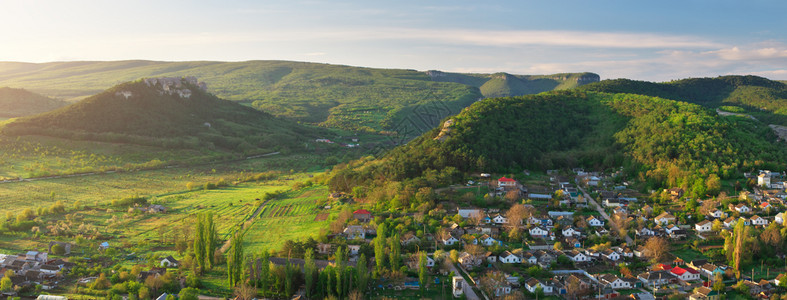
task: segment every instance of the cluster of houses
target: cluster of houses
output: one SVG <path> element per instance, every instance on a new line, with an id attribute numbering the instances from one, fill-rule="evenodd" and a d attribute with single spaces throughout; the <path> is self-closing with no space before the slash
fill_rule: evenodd
<path id="1" fill-rule="evenodd" d="M 73 267 L 75 264 L 59 259 L 50 259 L 47 252 L 29 251 L 25 253 L 13 255 L 0 255 L 0 276 L 10 275 L 12 270 L 14 275 L 9 277 L 14 286 L 24 287 L 27 286 L 41 285 L 44 290 L 48 290 L 56 287 L 59 281 L 63 279 L 64 272 Z"/>
<path id="2" fill-rule="evenodd" d="M 494 295 L 501 296 L 519 287 L 534 293 L 538 288 L 546 294 L 565 295 L 571 286 L 591 290 L 608 298 L 616 296 L 618 290 L 635 288 L 658 290 L 664 288 L 690 293 L 693 299 L 713 299 L 714 292 L 702 285 L 715 279 L 716 274 L 726 274 L 728 267 L 699 260 L 686 263 L 680 260 L 674 265 L 661 265 L 637 275 L 621 276 L 610 274 L 591 274 L 586 271 L 604 265 L 611 267 L 649 257 L 648 249 L 641 245 L 649 238 L 659 236 L 671 239 L 684 239 L 690 236 L 692 228 L 699 234 L 714 231 L 714 223 L 728 229 L 741 222 L 748 226 L 766 226 L 771 222 L 784 223 L 784 213 L 766 219 L 759 215 L 768 215 L 787 198 L 787 192 L 755 189 L 751 199 L 757 206 L 745 201 L 728 207 L 726 212 L 718 208 L 708 213 L 706 219 L 681 224 L 676 216 L 666 210 L 651 218 L 655 209 L 645 205 L 634 211 L 629 211 L 631 204 L 637 202 L 636 192 L 628 191 L 625 184 L 611 187 L 605 182 L 602 174 L 576 171 L 575 182 L 589 188 L 606 186 L 608 190 L 599 190 L 597 201 L 612 215 L 625 217 L 624 224 L 645 224 L 634 231 L 641 246 L 622 244 L 610 247 L 585 246 L 587 239 L 592 236 L 603 237 L 609 234 L 606 217 L 595 213 L 576 214 L 579 208 L 587 207 L 588 203 L 581 195 L 581 188 L 574 186 L 569 179 L 549 172 L 552 190 L 535 192 L 511 178 L 489 179 L 490 196 L 501 197 L 516 192 L 519 197 L 530 199 L 535 203 L 547 201 L 571 207 L 571 211 L 549 211 L 542 206 L 525 205 L 528 213 L 516 227 L 510 222 L 505 211 L 490 208 L 458 207 L 454 212 L 466 222 L 444 222 L 434 235 L 427 233 L 418 237 L 414 232 L 403 232 L 400 236 L 401 245 L 428 244 L 458 250 L 458 265 L 465 269 L 485 268 L 482 272 L 492 270 L 486 267 L 510 265 L 523 270 L 530 266 L 539 266 L 545 269 L 552 269 L 560 257 L 565 256 L 573 263 L 574 270 L 553 270 L 553 278 L 520 277 L 505 273 L 505 282 L 495 283 Z M 371 220 L 371 212 L 361 209 L 352 214 L 358 225 L 348 225 L 342 234 L 348 239 L 369 240 L 368 235 L 376 235 L 375 228 L 366 223 Z M 517 247 L 518 243 L 505 243 L 501 236 L 507 231 L 517 227 L 525 231 L 527 247 Z M 773 290 L 773 285 L 767 281 L 750 282 L 752 291 L 767 293 Z M 675 199 L 683 198 L 683 189 L 667 189 L 668 194 Z M 318 244 L 318 252 L 328 254 L 333 250 L 330 244 Z M 349 245 L 351 254 L 358 253 L 360 246 Z M 775 178 L 777 172 L 765 177 L 762 172 L 758 178 Z M 766 180 L 763 187 L 773 188 L 773 182 Z M 427 266 L 434 266 L 434 260 L 430 255 Z M 467 284 L 459 277 L 453 284 Z M 489 178 L 490 174 L 482 174 L 481 178 Z M 554 246 L 559 242 L 561 247 Z"/>

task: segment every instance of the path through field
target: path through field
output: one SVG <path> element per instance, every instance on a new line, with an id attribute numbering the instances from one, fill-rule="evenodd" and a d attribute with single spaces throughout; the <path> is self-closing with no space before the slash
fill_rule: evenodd
<path id="1" fill-rule="evenodd" d="M 270 200 L 265 200 L 248 219 L 243 222 L 243 228 L 241 229 L 246 229 L 247 227 L 248 221 L 252 220 L 253 219 L 259 215 L 269 201 Z M 231 243 L 231 239 L 230 237 L 220 249 L 221 252 L 224 253 L 229 249 Z"/>

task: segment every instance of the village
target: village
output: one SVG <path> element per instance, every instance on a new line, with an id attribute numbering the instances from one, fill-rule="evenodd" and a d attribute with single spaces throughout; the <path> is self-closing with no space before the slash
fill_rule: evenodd
<path id="1" fill-rule="evenodd" d="M 320 270 L 334 266 L 341 250 L 348 266 L 356 267 L 363 258 L 374 264 L 379 227 L 384 226 L 395 233 L 388 238 L 399 242 L 382 253 L 392 261 L 401 260 L 401 268 L 383 272 L 379 267 L 370 272 L 373 280 L 364 298 L 376 298 L 399 295 L 408 290 L 431 291 L 438 298 L 483 299 L 656 299 L 680 297 L 691 299 L 723 299 L 732 294 L 747 298 L 776 299 L 786 290 L 784 250 L 777 249 L 772 260 L 753 262 L 750 270 L 735 270 L 722 250 L 737 224 L 758 229 L 775 228 L 783 232 L 785 204 L 784 175 L 764 170 L 747 176 L 753 186 L 734 196 L 721 195 L 710 199 L 688 199 L 683 189 L 675 188 L 643 194 L 628 187 L 629 183 L 612 174 L 574 170 L 549 170 L 544 174 L 530 174 L 526 171 L 518 178 L 481 173 L 463 184 L 447 187 L 437 192 L 439 201 L 427 210 L 401 212 L 379 211 L 342 193 L 330 194 L 330 200 L 353 210 L 351 216 L 334 220 L 333 233 L 300 243 L 305 252 L 313 252 L 314 262 Z M 112 265 L 71 255 L 73 243 L 53 241 L 49 244 L 49 253 L 33 251 L 0 257 L 0 274 L 9 279 L 13 289 L 4 289 L 5 297 L 32 290 L 46 292 L 65 282 L 78 281 L 77 286 L 92 286 L 103 280 L 91 269 Z M 180 261 L 172 256 L 148 258 L 147 268 L 137 268 L 130 273 L 141 283 L 156 282 L 161 277 L 173 282 L 181 273 Z M 268 259 L 272 266 L 298 266 L 302 271 L 307 261 L 297 255 L 288 258 L 272 256 Z M 425 266 L 431 280 L 417 279 L 420 252 L 426 254 Z M 165 213 L 167 208 L 159 205 L 131 208 L 147 214 Z M 109 242 L 101 242 L 96 249 L 105 256 L 116 252 Z M 302 286 L 295 295 L 306 296 Z M 179 278 L 180 286 L 187 286 L 185 279 Z"/>
<path id="2" fill-rule="evenodd" d="M 626 182 L 613 183 L 613 176 L 576 169 L 569 172 L 549 171 L 539 184 L 524 183 L 505 176 L 495 179 L 489 174 L 480 174 L 478 178 L 455 190 L 488 190 L 484 198 L 497 204 L 489 207 L 443 203 L 425 214 L 440 221 L 427 223 L 419 213 L 400 216 L 384 213 L 387 218 L 420 218 L 424 223 L 424 230 L 404 231 L 398 236 L 404 249 L 403 257 L 413 256 L 416 251 L 428 249 L 428 265 L 433 274 L 450 275 L 452 295 L 469 299 L 502 298 L 513 293 L 529 298 L 554 297 L 568 299 L 653 299 L 675 295 L 690 299 L 719 299 L 729 291 L 743 297 L 768 299 L 784 292 L 784 268 L 763 270 L 758 266 L 738 275 L 721 252 L 725 237 L 738 223 L 762 229 L 773 223 L 783 229 L 785 200 L 783 174 L 763 170 L 746 178 L 757 184 L 751 190 L 723 199 L 686 199 L 683 189 L 677 188 L 652 193 L 671 203 L 692 203 L 703 215 L 697 216 L 685 205 L 673 206 L 654 203 L 646 196 L 628 188 Z M 341 235 L 348 241 L 351 256 L 357 258 L 361 248 L 375 237 L 375 224 L 383 220 L 366 209 L 358 209 Z M 318 253 L 329 256 L 334 247 L 329 243 L 319 243 Z M 417 269 L 416 259 L 410 259 L 410 269 Z M 784 265 L 784 252 L 775 259 Z"/>

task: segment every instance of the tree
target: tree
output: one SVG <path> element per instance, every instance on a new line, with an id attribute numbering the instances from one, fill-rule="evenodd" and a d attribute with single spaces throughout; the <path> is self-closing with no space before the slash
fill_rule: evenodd
<path id="1" fill-rule="evenodd" d="M 343 289 L 346 278 L 344 278 L 345 266 L 346 266 L 345 261 L 347 254 L 346 248 L 340 246 L 337 250 L 335 254 L 335 261 L 336 283 L 336 290 L 338 298 L 344 298 L 345 290 Z"/>
<path id="2" fill-rule="evenodd" d="M 418 264 L 419 268 L 419 286 L 423 297 L 423 292 L 424 292 L 427 281 L 427 258 L 426 253 L 420 251 L 419 256 Z"/>
<path id="3" fill-rule="evenodd" d="M 377 272 L 381 272 L 384 266 L 385 260 L 385 244 L 386 240 L 385 233 L 386 227 L 384 223 L 377 226 L 377 236 L 374 240 L 374 247 L 376 266 Z"/>
<path id="4" fill-rule="evenodd" d="M 315 284 L 318 276 L 317 269 L 316 265 L 313 258 L 313 251 L 307 251 L 305 255 L 304 270 L 305 287 L 306 297 L 311 299 L 313 296 L 313 291 L 315 288 Z"/>
<path id="5" fill-rule="evenodd" d="M 356 267 L 358 281 L 357 282 L 357 290 L 362 293 L 366 290 L 368 283 L 368 278 L 369 278 L 367 266 L 367 260 L 365 254 L 361 254 L 359 259 L 357 262 L 357 269 Z"/>
<path id="6" fill-rule="evenodd" d="M 98 278 L 94 281 L 91 288 L 98 290 L 101 290 L 109 288 L 111 284 L 104 273 L 101 273 Z"/>
<path id="7" fill-rule="evenodd" d="M 195 256 L 194 261 L 196 265 L 198 273 L 202 274 L 207 269 L 211 269 L 214 261 L 214 256 L 213 254 L 216 247 L 216 230 L 212 213 L 199 213 L 196 217 L 195 232 L 193 249 Z"/>
<path id="8" fill-rule="evenodd" d="M 228 255 L 227 261 L 228 283 L 229 287 L 233 287 L 240 283 L 242 279 L 241 277 L 243 273 L 243 261 L 244 257 L 243 248 L 243 234 L 242 230 L 237 230 L 233 235 L 230 241 L 231 245 Z"/>
<path id="9" fill-rule="evenodd" d="M 452 263 L 457 263 L 458 261 L 459 256 L 459 252 L 457 250 L 453 249 L 449 252 L 449 256 Z"/>
<path id="10" fill-rule="evenodd" d="M 199 290 L 195 288 L 187 287 L 188 288 L 181 289 L 178 295 L 179 299 L 180 300 L 198 300 L 199 292 Z M 252 298 L 247 298 L 243 300 L 249 300 Z"/>
<path id="11" fill-rule="evenodd" d="M 8 277 L 2 277 L 4 278 L 0 279 L 0 291 L 7 292 L 12 290 L 13 288 L 13 284 L 10 278 Z"/>
<path id="12" fill-rule="evenodd" d="M 510 202 L 517 202 L 519 199 L 520 201 L 520 195 L 518 190 L 514 189 L 513 189 L 506 192 L 505 199 Z"/>
<path id="13" fill-rule="evenodd" d="M 150 298 L 150 294 L 149 289 L 145 286 L 142 287 L 141 286 L 138 292 L 138 299 L 143 300 L 149 300 Z"/>
<path id="14" fill-rule="evenodd" d="M 723 281 L 723 276 L 721 273 L 717 273 L 714 278 L 713 289 L 714 290 L 718 292 L 722 291 L 724 290 L 726 286 Z"/>
<path id="15" fill-rule="evenodd" d="M 520 235 L 521 225 L 526 217 L 529 217 L 527 208 L 521 204 L 514 204 L 506 213 L 506 217 L 508 220 L 508 224 L 505 225 L 510 228 L 509 231 L 509 236 L 513 238 L 518 238 Z"/>
<path id="16" fill-rule="evenodd" d="M 669 250 L 669 245 L 667 241 L 663 238 L 659 237 L 650 237 L 645 244 L 645 249 L 649 251 L 650 256 L 653 262 L 659 262 Z"/>
<path id="17" fill-rule="evenodd" d="M 391 270 L 398 270 L 400 265 L 401 257 L 401 247 L 399 235 L 395 234 L 390 240 L 390 260 Z"/>

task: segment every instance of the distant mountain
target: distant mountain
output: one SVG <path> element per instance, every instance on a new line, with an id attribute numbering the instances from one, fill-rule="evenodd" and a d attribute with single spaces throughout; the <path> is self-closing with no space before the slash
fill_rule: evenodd
<path id="1" fill-rule="evenodd" d="M 18 118 L 2 127 L 2 133 L 6 135 L 45 135 L 77 140 L 91 140 L 128 143 L 180 148 L 196 148 L 229 150 L 235 152 L 250 151 L 261 148 L 270 149 L 281 149 L 300 144 L 309 136 L 318 136 L 314 130 L 234 102 L 220 99 L 209 93 L 193 78 L 158 78 L 147 79 L 121 84 L 74 104 L 49 112 L 33 116 Z"/>
<path id="2" fill-rule="evenodd" d="M 624 79 L 607 80 L 581 87 L 582 90 L 607 92 L 612 93 L 629 93 L 653 96 L 699 104 L 709 108 L 714 108 L 731 105 L 741 107 L 748 113 L 768 124 L 787 125 L 787 87 L 785 83 L 755 76 L 723 76 L 715 78 L 693 78 L 661 83 L 657 83 Z"/>
<path id="3" fill-rule="evenodd" d="M 25 90 L 6 87 L 2 87 L 0 90 L 0 117 L 17 117 L 37 114 L 55 109 L 66 105 L 67 103 Z"/>
<path id="4" fill-rule="evenodd" d="M 377 159 L 360 161 L 335 169 L 332 174 L 331 187 L 336 190 L 352 189 L 348 182 L 374 187 L 387 187 L 393 181 L 416 186 L 437 186 L 454 182 L 470 172 L 517 173 L 523 169 L 538 170 L 580 167 L 591 169 L 624 168 L 624 175 L 646 182 L 646 189 L 680 185 L 704 196 L 709 173 L 726 179 L 755 168 L 784 168 L 787 161 L 787 152 L 771 130 L 758 121 L 747 118 L 728 118 L 695 104 L 635 94 L 616 94 L 585 91 L 559 91 L 525 96 L 487 99 L 477 102 L 460 113 L 445 120 L 443 124 L 405 145 L 398 147 Z"/>
<path id="5" fill-rule="evenodd" d="M 453 82 L 478 87 L 484 96 L 488 98 L 497 97 L 517 96 L 531 94 L 535 94 L 547 91 L 568 89 L 600 81 L 600 76 L 593 73 L 564 73 L 548 75 L 514 75 L 506 73 L 484 74 L 473 74 L 451 73 L 436 71 L 426 71 L 434 81 L 449 82 Z"/>
<path id="6" fill-rule="evenodd" d="M 371 132 L 393 132 L 405 137 L 414 137 L 438 125 L 439 120 L 453 114 L 483 97 L 516 95 L 568 88 L 598 79 L 598 75 L 587 73 L 538 76 L 516 75 L 442 73 L 452 75 L 444 78 L 435 76 L 436 71 L 425 72 L 397 69 L 379 69 L 312 63 L 279 61 L 216 62 L 212 61 L 167 62 L 136 61 L 26 63 L 0 62 L 0 85 L 11 85 L 58 97 L 81 99 L 117 84 L 145 77 L 168 76 L 172 77 L 195 76 L 209 83 L 209 91 L 221 98 L 236 101 L 246 101 L 256 108 L 274 115 L 294 120 L 328 127 Z M 453 78 L 469 78 L 466 83 Z"/>

